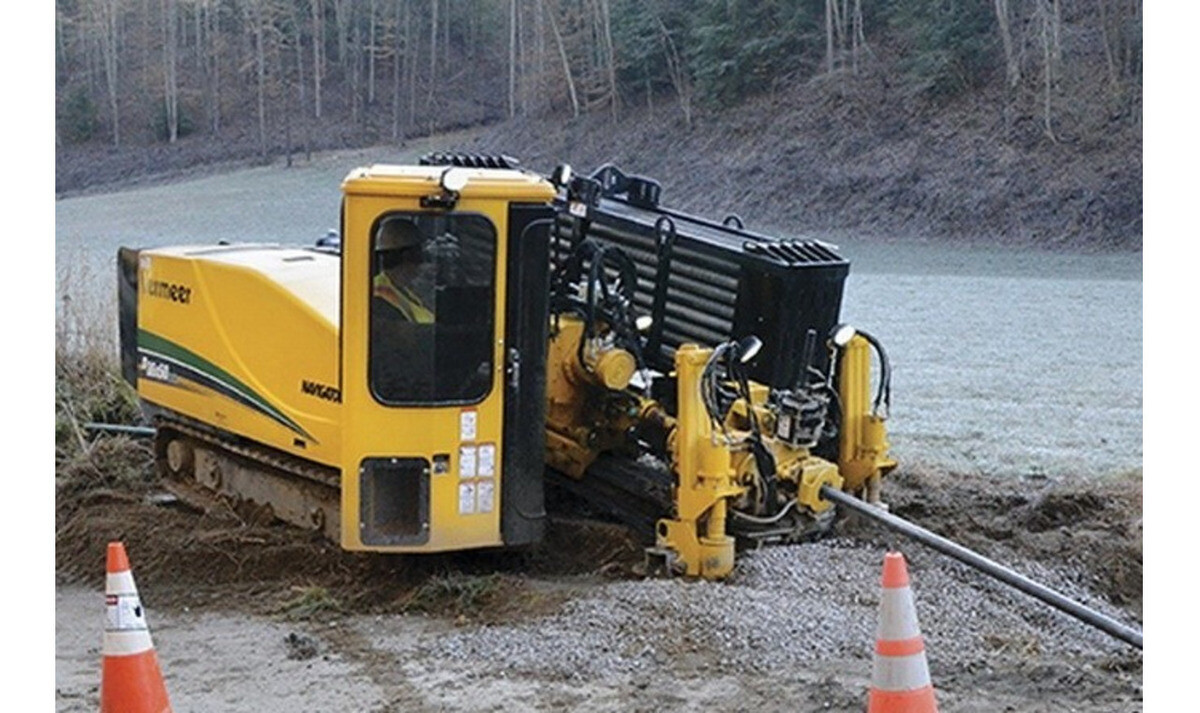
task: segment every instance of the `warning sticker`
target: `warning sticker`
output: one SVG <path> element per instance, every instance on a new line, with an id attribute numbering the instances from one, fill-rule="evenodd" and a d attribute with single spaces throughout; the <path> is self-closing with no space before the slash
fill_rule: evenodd
<path id="1" fill-rule="evenodd" d="M 481 513 L 487 513 L 492 511 L 494 506 L 494 484 L 490 481 L 480 481 L 477 486 L 478 500 L 478 511 Z"/>
<path id="2" fill-rule="evenodd" d="M 468 478 L 475 477 L 476 473 L 476 447 L 468 445 L 461 445 L 459 451 L 459 474 L 460 478 Z"/>
<path id="3" fill-rule="evenodd" d="M 106 622 L 108 630 L 138 630 L 147 628 L 143 609 L 140 603 L 140 598 L 135 594 L 130 595 L 106 595 Z"/>
<path id="4" fill-rule="evenodd" d="M 475 484 L 469 483 L 460 483 L 459 488 L 459 515 L 472 514 L 475 512 Z"/>
<path id="5" fill-rule="evenodd" d="M 494 444 L 484 444 L 479 447 L 478 455 L 479 459 L 478 470 L 478 474 L 482 477 L 491 477 L 495 475 L 495 460 L 496 448 Z"/>
<path id="6" fill-rule="evenodd" d="M 474 441 L 477 436 L 477 411 L 473 410 L 464 410 L 460 412 L 460 441 Z"/>

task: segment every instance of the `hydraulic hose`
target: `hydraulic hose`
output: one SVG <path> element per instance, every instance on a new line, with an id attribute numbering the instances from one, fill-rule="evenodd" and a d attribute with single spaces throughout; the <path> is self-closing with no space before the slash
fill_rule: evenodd
<path id="1" fill-rule="evenodd" d="M 878 521 L 890 528 L 1007 584 L 1054 607 L 1139 649 L 1143 648 L 1143 633 L 1105 615 L 1068 598 L 1057 592 L 958 544 L 860 500 L 851 495 L 825 485 L 820 488 L 821 496 Z"/>
<path id="2" fill-rule="evenodd" d="M 123 434 L 135 437 L 153 437 L 157 431 L 151 427 L 137 426 L 91 422 L 84 423 L 84 429 L 91 432 L 102 432 Z"/>

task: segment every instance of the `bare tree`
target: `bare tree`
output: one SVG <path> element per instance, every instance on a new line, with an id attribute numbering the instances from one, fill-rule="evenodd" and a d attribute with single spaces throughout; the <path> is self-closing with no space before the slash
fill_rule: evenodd
<path id="1" fill-rule="evenodd" d="M 417 42 L 416 35 L 412 28 L 410 6 L 406 2 L 405 9 L 406 68 L 408 77 L 409 95 L 408 117 L 407 126 L 411 127 L 415 125 L 415 115 L 417 100 Z"/>
<path id="2" fill-rule="evenodd" d="M 516 112 L 517 70 L 516 52 L 517 36 L 517 0 L 509 0 L 509 32 L 508 63 L 509 67 L 508 88 L 508 118 L 514 117 Z"/>
<path id="3" fill-rule="evenodd" d="M 253 38 L 255 71 L 257 91 L 256 93 L 257 105 L 258 133 L 260 158 L 265 162 L 267 158 L 266 121 L 266 57 L 265 38 L 266 10 L 264 6 L 266 0 L 247 0 L 244 8 L 245 18 Z"/>
<path id="4" fill-rule="evenodd" d="M 835 71 L 834 43 L 834 29 L 836 9 L 836 0 L 825 0 L 824 11 L 826 42 L 826 62 L 827 72 L 831 74 Z"/>
<path id="5" fill-rule="evenodd" d="M 350 77 L 351 120 L 352 124 L 359 124 L 363 118 L 362 66 L 363 62 L 363 45 L 361 39 L 361 23 L 355 21 L 355 9 L 359 5 L 351 4 L 349 14 L 349 23 L 351 27 L 351 42 L 349 48 L 349 58 L 351 66 Z"/>
<path id="6" fill-rule="evenodd" d="M 204 65 L 205 89 L 210 131 L 215 135 L 219 135 L 221 128 L 221 92 L 220 75 L 221 65 L 220 61 L 222 45 L 219 17 L 219 4 L 213 0 L 202 0 L 205 17 L 207 48 Z"/>
<path id="7" fill-rule="evenodd" d="M 178 56 L 178 9 L 175 0 L 162 0 L 163 18 L 164 90 L 165 118 L 168 142 L 173 143 L 177 140 L 179 124 L 177 66 Z"/>
<path id="8" fill-rule="evenodd" d="M 428 90 L 426 102 L 426 111 L 428 119 L 428 130 L 431 135 L 434 129 L 434 113 L 433 109 L 434 89 L 436 84 L 437 68 L 438 13 L 439 0 L 432 0 L 432 6 L 430 30 L 430 57 L 428 84 Z"/>
<path id="9" fill-rule="evenodd" d="M 323 0 L 311 0 L 312 31 L 313 37 L 313 69 L 314 91 L 314 116 L 319 120 L 322 116 L 322 76 L 325 70 L 324 53 L 324 17 Z"/>
<path id="10" fill-rule="evenodd" d="M 376 46 L 376 0 L 370 0 L 368 14 L 368 44 L 366 57 L 368 77 L 367 104 L 372 106 L 375 102 L 376 94 L 375 68 Z"/>
<path id="11" fill-rule="evenodd" d="M 333 0 L 334 17 L 335 25 L 337 54 L 336 61 L 338 66 L 344 68 L 347 57 L 347 52 L 349 23 L 348 16 L 353 6 L 353 0 Z"/>
<path id="12" fill-rule="evenodd" d="M 608 0 L 596 0 L 601 41 L 606 67 L 606 72 L 610 97 L 610 107 L 613 120 L 617 121 L 619 106 L 619 95 L 616 82 L 615 59 L 615 52 L 612 38 L 610 9 Z"/>
<path id="13" fill-rule="evenodd" d="M 112 140 L 114 146 L 121 146 L 121 128 L 119 98 L 120 15 L 120 0 L 92 0 L 87 6 L 90 15 L 89 22 L 96 34 L 102 61 L 112 127 Z"/>
<path id="14" fill-rule="evenodd" d="M 563 67 L 564 76 L 567 84 L 569 97 L 572 109 L 572 116 L 577 118 L 580 113 L 579 102 L 567 52 L 555 17 L 555 13 L 552 9 L 547 15 Z M 538 0 L 540 5 L 544 0 Z"/>
<path id="15" fill-rule="evenodd" d="M 401 29 L 404 24 L 401 17 L 407 18 L 407 3 L 403 0 L 394 0 L 394 23 L 392 65 L 392 127 L 391 134 L 393 142 L 398 142 L 400 137 L 400 100 L 403 53 L 406 49 L 402 43 L 407 42 L 407 34 L 401 35 Z"/>
<path id="16" fill-rule="evenodd" d="M 1021 78 L 1020 71 L 1020 66 L 1015 53 L 1010 21 L 1009 0 L 994 0 L 994 7 L 1006 62 L 1007 80 L 1010 89 L 1015 88 L 1019 83 Z"/>
<path id="17" fill-rule="evenodd" d="M 679 101 L 680 107 L 684 114 L 686 126 L 690 129 L 692 125 L 691 100 L 691 91 L 683 61 L 670 34 L 663 20 L 657 14 L 655 18 L 659 28 L 665 49 L 668 71 Z"/>
<path id="18" fill-rule="evenodd" d="M 1051 0 L 1036 0 L 1035 18 L 1038 25 L 1040 42 L 1042 51 L 1043 87 L 1043 109 L 1044 131 L 1048 139 L 1053 142 L 1058 142 L 1053 129 L 1052 114 L 1052 97 L 1053 77 L 1058 53 L 1056 39 L 1058 35 L 1055 10 L 1051 5 Z"/>

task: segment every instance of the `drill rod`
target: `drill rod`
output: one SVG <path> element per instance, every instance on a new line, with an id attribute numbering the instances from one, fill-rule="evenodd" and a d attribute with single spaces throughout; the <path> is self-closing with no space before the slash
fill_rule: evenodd
<path id="1" fill-rule="evenodd" d="M 978 570 L 1052 606 L 1139 649 L 1143 648 L 1143 633 L 1066 597 L 1059 593 L 958 544 L 858 499 L 851 495 L 826 485 L 821 487 L 821 496 L 875 520 L 917 541 Z"/>

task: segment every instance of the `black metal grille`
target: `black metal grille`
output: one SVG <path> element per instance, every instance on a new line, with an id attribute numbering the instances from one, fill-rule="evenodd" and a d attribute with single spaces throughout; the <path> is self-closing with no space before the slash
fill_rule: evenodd
<path id="1" fill-rule="evenodd" d="M 425 166 L 449 166 L 469 168 L 485 168 L 514 169 L 520 167 L 520 160 L 509 156 L 459 153 L 434 152 L 426 154 L 419 159 L 419 164 Z"/>
<path id="2" fill-rule="evenodd" d="M 804 333 L 813 328 L 823 338 L 837 322 L 849 263 L 830 246 L 815 240 L 780 239 L 739 228 L 740 220 L 727 219 L 725 224 L 661 207 L 632 202 L 608 190 L 583 212 L 576 203 L 574 214 L 561 204 L 552 239 L 552 260 L 558 265 L 584 237 L 621 248 L 635 263 L 637 280 L 634 302 L 638 310 L 654 317 L 645 356 L 652 366 L 665 372 L 671 368 L 675 351 L 684 342 L 708 346 L 753 334 L 765 342 L 761 353 L 751 366 L 752 377 L 775 386 L 789 386 L 796 376 Z M 814 366 L 826 368 L 827 355 L 819 353 Z"/>

